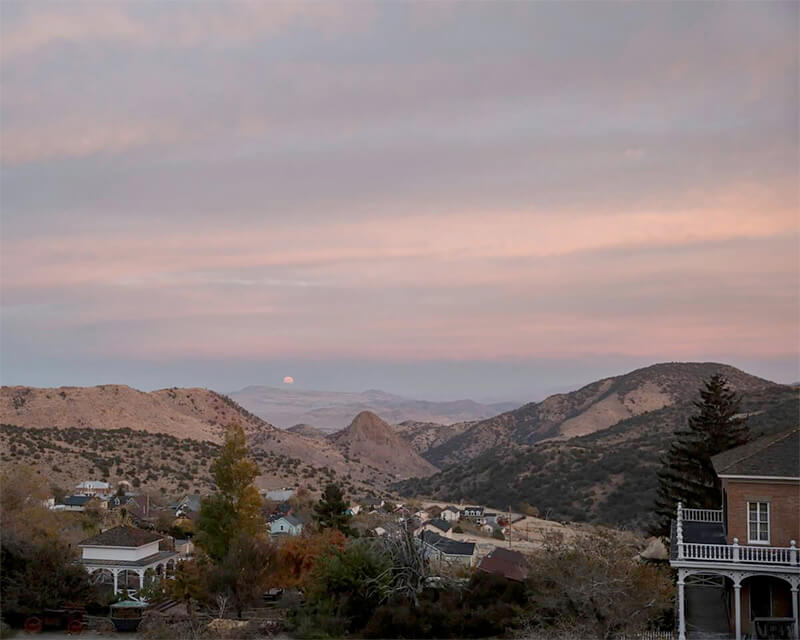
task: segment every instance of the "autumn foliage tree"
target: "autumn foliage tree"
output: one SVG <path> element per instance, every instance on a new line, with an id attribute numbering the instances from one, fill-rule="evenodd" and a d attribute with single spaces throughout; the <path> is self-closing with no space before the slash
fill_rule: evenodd
<path id="1" fill-rule="evenodd" d="M 287 588 L 308 588 L 315 567 L 319 559 L 325 555 L 344 548 L 346 538 L 338 529 L 325 529 L 318 533 L 291 537 L 283 541 L 279 548 L 274 579 L 275 585 Z"/>
<path id="2" fill-rule="evenodd" d="M 247 450 L 245 432 L 239 424 L 232 424 L 228 428 L 220 456 L 213 464 L 211 469 L 217 488 L 216 493 L 203 500 L 197 524 L 197 542 L 215 562 L 219 562 L 226 556 L 231 541 L 241 534 L 256 536 L 265 534 L 265 521 L 261 512 L 262 498 L 253 483 L 259 472 L 257 464 L 247 457 Z"/>

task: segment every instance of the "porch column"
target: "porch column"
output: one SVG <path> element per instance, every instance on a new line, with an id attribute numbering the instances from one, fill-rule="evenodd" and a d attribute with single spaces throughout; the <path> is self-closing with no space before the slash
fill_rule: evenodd
<path id="1" fill-rule="evenodd" d="M 144 569 L 140 569 L 137 573 L 138 573 L 139 579 L 139 588 L 141 591 L 144 587 Z"/>
<path id="2" fill-rule="evenodd" d="M 734 593 L 735 615 L 735 640 L 741 640 L 741 586 L 740 582 L 741 578 L 734 579 Z"/>
<path id="3" fill-rule="evenodd" d="M 685 602 L 684 589 L 684 569 L 678 569 L 678 579 L 677 583 L 678 587 L 678 640 L 686 640 Z"/>
<path id="4" fill-rule="evenodd" d="M 792 614 L 794 619 L 793 626 L 793 638 L 796 640 L 800 640 L 800 623 L 798 620 L 798 586 L 793 584 L 791 588 L 792 606 Z"/>
<path id="5" fill-rule="evenodd" d="M 115 596 L 118 592 L 118 576 L 119 570 L 115 569 L 112 569 L 111 571 L 113 575 L 113 582 L 114 594 Z"/>

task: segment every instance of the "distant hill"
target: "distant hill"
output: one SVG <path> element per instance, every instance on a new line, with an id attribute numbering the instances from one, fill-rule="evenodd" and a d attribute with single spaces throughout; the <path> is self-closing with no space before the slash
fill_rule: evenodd
<path id="1" fill-rule="evenodd" d="M 360 411 L 371 411 L 390 423 L 397 423 L 409 420 L 444 424 L 483 419 L 517 407 L 516 403 L 483 404 L 470 400 L 444 401 L 440 402 L 417 400 L 376 390 L 370 390 L 359 393 L 315 391 L 286 387 L 251 386 L 227 394 L 234 400 L 248 410 L 279 427 L 286 428 L 299 423 L 311 425 L 324 431 L 333 431 L 345 428 Z"/>
<path id="2" fill-rule="evenodd" d="M 327 434 L 312 425 L 304 424 L 297 424 L 287 429 L 287 431 L 310 438 L 321 439 L 325 439 Z"/>
<path id="3" fill-rule="evenodd" d="M 695 410 L 693 403 L 704 380 L 717 371 L 724 373 L 742 397 L 742 407 L 754 436 L 779 431 L 797 423 L 800 412 L 800 391 L 796 388 L 767 381 L 724 365 L 685 363 L 671 363 L 650 367 L 588 385 L 574 393 L 557 396 L 474 426 L 424 454 L 430 460 L 463 459 L 435 475 L 394 485 L 403 496 L 419 495 L 447 501 L 473 501 L 501 508 L 529 503 L 551 518 L 644 528 L 649 519 L 657 486 L 656 472 L 676 428 L 682 427 Z M 622 408 L 627 408 L 629 415 L 604 428 L 581 434 L 605 423 L 597 417 L 606 415 L 609 422 Z M 470 447 L 479 454 L 465 461 L 461 453 Z M 568 437 L 579 424 L 578 435 Z M 649 410 L 637 410 L 642 406 L 653 407 Z"/>
<path id="4" fill-rule="evenodd" d="M 388 424 L 372 412 L 364 411 L 357 415 L 346 429 L 329 436 L 329 440 L 350 459 L 365 462 L 399 477 L 422 476 L 434 473 L 438 470 L 418 454 L 410 444 L 398 436 Z"/>
<path id="5" fill-rule="evenodd" d="M 739 392 L 759 390 L 779 385 L 748 374 L 728 365 L 713 363 L 662 363 L 639 369 L 623 375 L 602 379 L 569 393 L 553 395 L 540 402 L 527 404 L 519 408 L 476 423 L 457 435 L 425 452 L 426 459 L 441 468 L 472 459 L 493 448 L 507 443 L 530 444 L 549 439 L 564 439 L 586 435 L 606 429 L 622 421 L 668 407 L 684 405 L 696 398 L 698 389 L 712 374 L 721 373 L 727 377 L 732 387 Z"/>
<path id="6" fill-rule="evenodd" d="M 147 393 L 122 385 L 101 385 L 93 387 L 68 387 L 54 388 L 0 387 L 0 422 L 27 430 L 25 434 L 14 436 L 19 441 L 40 441 L 38 434 L 43 429 L 77 430 L 82 440 L 108 442 L 113 448 L 95 452 L 102 467 L 117 468 L 116 458 L 132 461 L 135 468 L 121 467 L 146 478 L 147 461 L 138 457 L 130 458 L 125 447 L 129 441 L 137 441 L 138 450 L 148 450 L 149 442 L 141 433 L 162 434 L 181 440 L 205 442 L 217 445 L 223 441 L 225 425 L 236 421 L 245 428 L 252 456 L 260 463 L 262 476 L 258 479 L 261 486 L 299 484 L 317 488 L 334 479 L 353 489 L 380 487 L 409 475 L 429 473 L 436 470 L 423 460 L 421 464 L 409 464 L 410 473 L 396 473 L 398 466 L 395 462 L 382 466 L 367 458 L 360 464 L 348 459 L 335 443 L 324 438 L 278 429 L 248 411 L 226 396 L 201 388 L 170 388 Z M 29 459 L 22 455 L 18 461 L 27 461 L 47 472 L 53 470 L 44 457 Z M 66 475 L 86 473 L 85 466 L 82 462 L 75 466 L 59 465 Z M 52 431 L 50 437 L 57 441 L 66 436 L 58 431 Z M 9 435 L 0 444 L 10 447 L 13 439 Z M 120 432 L 120 439 L 110 438 L 107 433 Z M 166 451 L 156 456 L 170 458 Z M 164 482 L 152 480 L 160 487 Z M 133 433 L 121 434 L 127 428 Z M 4 455 L 11 459 L 10 449 Z M 97 430 L 96 438 L 90 434 Z"/>

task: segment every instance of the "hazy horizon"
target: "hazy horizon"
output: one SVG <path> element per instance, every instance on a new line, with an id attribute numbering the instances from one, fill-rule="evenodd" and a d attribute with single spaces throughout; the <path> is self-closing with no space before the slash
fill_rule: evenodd
<path id="1" fill-rule="evenodd" d="M 295 377 L 297 387 L 356 392 L 370 387 L 422 399 L 531 400 L 660 361 L 718 361 L 779 382 L 800 381 L 800 317 L 798 23 L 797 2 L 661 3 L 572 2 L 486 3 L 215 3 L 0 2 L 0 114 L 2 122 L 0 375 L 3 384 L 42 386 L 124 383 L 141 389 L 199 385 L 223 391 Z"/>

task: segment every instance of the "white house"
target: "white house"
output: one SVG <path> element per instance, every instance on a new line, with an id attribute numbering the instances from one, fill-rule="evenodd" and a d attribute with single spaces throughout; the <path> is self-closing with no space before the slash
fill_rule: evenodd
<path id="1" fill-rule="evenodd" d="M 76 490 L 77 494 L 82 495 L 94 496 L 102 494 L 108 493 L 110 489 L 110 484 L 106 482 L 102 481 L 87 480 L 76 485 Z"/>
<path id="2" fill-rule="evenodd" d="M 452 533 L 452 525 L 448 522 L 439 518 L 433 518 L 423 523 L 422 526 L 414 533 L 417 535 L 423 531 L 429 531 L 444 537 L 451 537 Z"/>
<path id="3" fill-rule="evenodd" d="M 174 567 L 179 554 L 174 551 L 161 551 L 158 546 L 162 536 L 157 533 L 127 526 L 117 526 L 82 541 L 79 546 L 82 550 L 81 562 L 90 574 L 98 572 L 107 572 L 113 577 L 114 593 L 119 592 L 119 575 L 123 575 L 123 585 L 127 588 L 129 571 L 139 576 L 139 589 L 144 587 L 145 572 L 152 569 L 155 576 L 163 576 Z"/>
<path id="4" fill-rule="evenodd" d="M 270 533 L 273 535 L 287 535 L 296 536 L 302 534 L 303 523 L 300 519 L 292 515 L 284 515 L 270 523 Z"/>
<path id="5" fill-rule="evenodd" d="M 443 520 L 450 522 L 454 522 L 460 520 L 460 511 L 458 508 L 451 506 L 447 506 L 441 513 L 439 517 Z"/>

